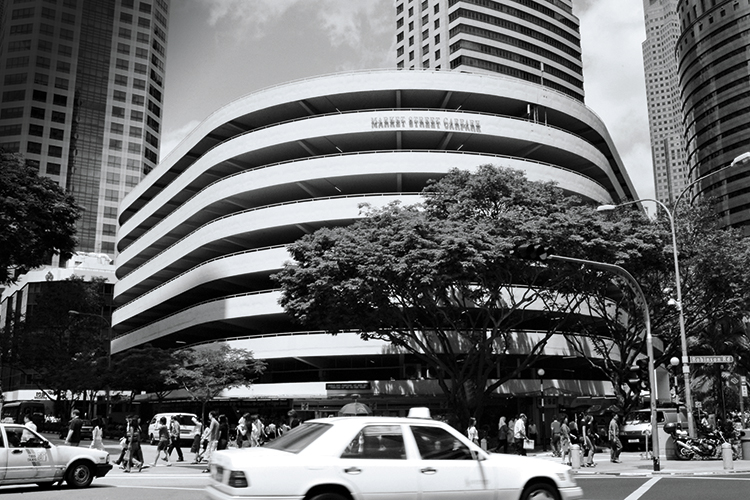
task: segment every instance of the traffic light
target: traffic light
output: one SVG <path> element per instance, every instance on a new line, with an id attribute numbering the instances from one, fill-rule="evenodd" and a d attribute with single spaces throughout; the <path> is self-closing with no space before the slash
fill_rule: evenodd
<path id="1" fill-rule="evenodd" d="M 650 386 L 650 379 L 648 367 L 648 359 L 638 359 L 635 364 L 629 367 L 627 377 L 627 384 L 636 395 L 642 393 L 640 392 L 649 390 Z"/>
<path id="2" fill-rule="evenodd" d="M 515 247 L 513 253 L 517 257 L 523 259 L 545 261 L 554 253 L 554 249 L 550 247 L 539 244 L 522 244 Z"/>

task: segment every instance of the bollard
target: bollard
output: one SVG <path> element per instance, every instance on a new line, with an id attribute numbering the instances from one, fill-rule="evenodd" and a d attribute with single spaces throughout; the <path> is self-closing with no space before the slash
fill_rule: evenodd
<path id="1" fill-rule="evenodd" d="M 732 447 L 730 443 L 722 443 L 721 448 L 722 448 L 722 452 L 723 468 L 726 470 L 733 470 L 733 452 Z"/>
<path id="2" fill-rule="evenodd" d="M 570 446 L 571 464 L 572 469 L 580 469 L 581 465 L 581 450 L 579 445 L 575 444 Z"/>

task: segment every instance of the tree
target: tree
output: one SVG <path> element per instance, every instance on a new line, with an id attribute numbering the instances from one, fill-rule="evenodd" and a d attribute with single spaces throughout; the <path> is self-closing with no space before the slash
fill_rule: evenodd
<path id="1" fill-rule="evenodd" d="M 89 389 L 103 388 L 106 383 L 106 359 L 108 336 L 102 333 L 104 326 L 99 318 L 82 318 L 71 316 L 68 311 L 102 310 L 104 301 L 101 278 L 87 282 L 75 275 L 65 280 L 47 283 L 28 305 L 26 316 L 22 321 L 9 325 L 3 333 L 3 364 L 30 376 L 40 391 L 44 391 L 50 400 L 63 401 L 68 391 L 78 395 Z"/>
<path id="2" fill-rule="evenodd" d="M 80 217 L 81 207 L 76 204 L 72 196 L 68 194 L 56 183 L 48 178 L 38 176 L 35 169 L 27 165 L 20 155 L 5 153 L 0 150 L 0 284 L 8 284 L 14 282 L 17 271 L 25 271 L 48 263 L 51 255 L 59 254 L 64 261 L 70 258 L 76 246 L 76 222 Z"/>
<path id="3" fill-rule="evenodd" d="M 163 373 L 179 361 L 173 351 L 156 348 L 149 343 L 113 356 L 110 383 L 111 387 L 130 392 L 131 396 L 130 401 L 131 405 L 135 396 L 142 392 L 155 393 L 160 404 L 173 391 L 174 385 L 169 383 Z"/>
<path id="4" fill-rule="evenodd" d="M 264 372 L 266 365 L 262 360 L 255 359 L 252 352 L 247 350 L 230 348 L 226 343 L 216 346 L 209 346 L 198 348 L 187 348 L 174 352 L 175 362 L 161 372 L 167 383 L 186 390 L 191 399 L 201 402 L 202 406 L 201 415 L 205 415 L 206 405 L 217 396 L 223 390 L 244 385 L 249 385 L 256 376 Z"/>
<path id="5" fill-rule="evenodd" d="M 480 417 L 487 398 L 501 385 L 531 367 L 551 336 L 570 325 L 582 298 L 568 292 L 567 282 L 577 269 L 520 260 L 512 251 L 521 242 L 544 242 L 565 249 L 571 247 L 569 235 L 589 223 L 575 207 L 581 203 L 551 183 L 529 182 L 521 172 L 490 166 L 479 167 L 475 173 L 456 170 L 424 189 L 425 202 L 408 208 L 395 204 L 376 210 L 365 207 L 365 217 L 346 227 L 324 228 L 288 246 L 294 260 L 274 276 L 282 288 L 281 306 L 295 319 L 308 326 L 334 333 L 355 329 L 363 339 L 382 339 L 422 360 L 431 370 L 464 429 L 470 416 Z M 538 336 L 518 334 L 524 331 L 544 332 Z M 573 211 L 580 215 L 577 220 L 568 215 Z"/>
<path id="6" fill-rule="evenodd" d="M 709 202 L 682 208 L 675 219 L 679 252 L 683 310 L 690 354 L 743 354 L 750 360 L 742 321 L 750 305 L 750 276 L 747 272 L 750 262 L 750 241 L 742 238 L 736 230 L 719 228 Z M 597 255 L 600 248 L 606 246 L 619 264 L 633 274 L 645 293 L 649 309 L 653 336 L 663 341 L 664 348 L 656 352 L 655 365 L 668 366 L 670 357 L 681 357 L 679 310 L 670 301 L 675 284 L 671 228 L 661 209 L 653 221 L 639 210 L 622 210 L 592 220 L 592 234 L 581 241 L 581 250 L 590 255 Z M 593 364 L 601 364 L 614 384 L 620 406 L 625 412 L 639 401 L 622 383 L 627 370 L 642 351 L 643 342 L 642 303 L 637 310 L 627 288 L 619 287 L 624 296 L 615 300 L 603 293 L 607 283 L 594 284 L 589 273 L 580 276 L 590 281 L 584 285 L 594 291 L 598 285 L 600 292 L 587 293 L 587 307 L 601 316 L 630 318 L 627 322 L 607 321 L 600 325 L 580 324 L 578 330 L 586 332 L 598 356 L 584 358 Z M 702 371 L 710 372 L 712 380 L 720 380 L 711 368 L 692 367 L 700 386 Z M 579 337 L 569 339 L 582 355 L 584 350 Z M 602 328 L 612 330 L 606 335 L 596 335 Z M 716 392 L 716 401 L 722 393 Z"/>

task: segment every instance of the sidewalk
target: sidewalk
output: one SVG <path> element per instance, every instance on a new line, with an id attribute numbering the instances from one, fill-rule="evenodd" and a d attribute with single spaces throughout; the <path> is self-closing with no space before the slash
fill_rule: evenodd
<path id="1" fill-rule="evenodd" d="M 640 452 L 622 452 L 620 456 L 621 463 L 612 463 L 609 458 L 609 450 L 605 449 L 603 453 L 599 453 L 594 456 L 595 467 L 582 467 L 573 471 L 579 476 L 594 475 L 652 476 L 657 475 L 696 475 L 742 473 L 750 473 L 750 460 L 739 460 L 732 462 L 732 469 L 725 469 L 722 460 L 698 460 L 688 461 L 668 460 L 662 457 L 660 461 L 660 471 L 654 471 L 654 461 L 650 458 L 645 458 Z M 552 456 L 552 452 L 536 451 L 528 454 L 537 458 L 559 462 L 561 458 Z"/>

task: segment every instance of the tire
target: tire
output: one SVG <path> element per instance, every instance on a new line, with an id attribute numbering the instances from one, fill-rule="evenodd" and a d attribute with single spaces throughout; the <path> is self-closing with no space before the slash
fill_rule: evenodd
<path id="1" fill-rule="evenodd" d="M 559 493 L 555 487 L 547 483 L 537 482 L 529 485 L 524 489 L 521 496 L 521 500 L 560 500 Z"/>
<path id="2" fill-rule="evenodd" d="M 676 458 L 679 460 L 684 460 L 688 461 L 693 459 L 695 455 L 694 451 L 683 447 L 678 446 L 675 451 Z"/>
<path id="3" fill-rule="evenodd" d="M 66 483 L 73 488 L 85 488 L 89 486 L 93 480 L 94 476 L 92 465 L 84 462 L 78 461 L 80 462 L 75 462 L 71 465 L 66 474 Z"/>
<path id="4" fill-rule="evenodd" d="M 308 500 L 347 500 L 347 497 L 341 495 L 337 493 L 331 492 L 327 492 L 325 493 L 321 493 L 313 496 Z"/>

